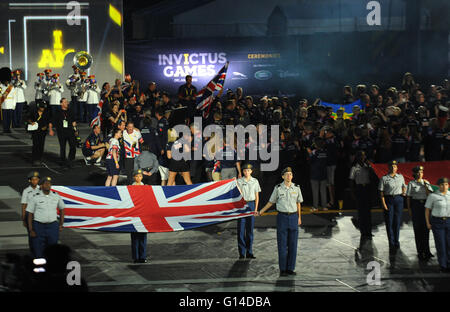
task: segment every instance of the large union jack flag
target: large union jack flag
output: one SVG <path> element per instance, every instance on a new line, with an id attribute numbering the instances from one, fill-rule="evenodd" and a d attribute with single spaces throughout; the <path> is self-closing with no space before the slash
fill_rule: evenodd
<path id="1" fill-rule="evenodd" d="M 227 70 L 228 68 L 229 62 L 227 62 L 212 80 L 202 89 L 197 93 L 196 97 L 197 109 L 203 111 L 203 118 L 207 118 L 209 114 L 210 107 L 214 99 L 214 91 L 218 91 L 222 90 L 225 82 Z"/>
<path id="2" fill-rule="evenodd" d="M 105 187 L 74 187 L 54 186 L 52 190 L 63 198 L 65 205 L 65 213 L 64 226 L 68 228 L 75 228 L 119 232 L 165 232 L 186 230 L 249 216 L 253 214 L 252 209 L 248 206 L 237 188 L 237 184 L 235 179 L 192 185 L 170 186 L 127 186 Z"/>

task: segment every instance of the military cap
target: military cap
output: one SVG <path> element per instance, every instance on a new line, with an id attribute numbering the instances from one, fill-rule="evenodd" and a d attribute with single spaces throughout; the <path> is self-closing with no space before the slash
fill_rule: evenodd
<path id="1" fill-rule="evenodd" d="M 44 76 L 44 73 L 37 73 L 37 75 L 38 77 L 43 76 Z"/>
<path id="2" fill-rule="evenodd" d="M 29 173 L 27 177 L 29 178 L 27 179 L 33 179 L 31 178 L 36 177 L 40 178 L 39 172 L 35 171 L 33 171 Z"/>
<path id="3" fill-rule="evenodd" d="M 422 170 L 423 172 L 424 168 L 423 166 L 417 166 L 412 169 L 412 170 L 414 174 L 415 174 Z"/>
<path id="4" fill-rule="evenodd" d="M 388 166 L 398 165 L 398 162 L 394 160 L 393 160 L 389 162 L 388 161 Z"/>
<path id="5" fill-rule="evenodd" d="M 444 177 L 443 177 L 439 179 L 438 178 L 437 185 L 439 185 L 445 183 L 449 183 L 449 182 L 448 178 Z"/>
<path id="6" fill-rule="evenodd" d="M 247 163 L 243 165 L 242 170 L 247 169 L 253 169 L 253 166 L 251 164 Z"/>
<path id="7" fill-rule="evenodd" d="M 51 69 L 48 69 L 44 70 L 44 73 L 50 73 L 53 71 Z"/>
<path id="8" fill-rule="evenodd" d="M 288 172 L 292 172 L 291 173 L 293 172 L 291 167 L 285 167 L 287 168 L 283 169 L 282 174 L 283 175 Z"/>
<path id="9" fill-rule="evenodd" d="M 49 176 L 45 177 L 41 179 L 39 184 L 41 185 L 45 183 L 46 182 L 50 182 L 51 184 L 52 180 L 51 177 L 47 177 Z"/>
<path id="10" fill-rule="evenodd" d="M 139 170 L 135 170 L 133 173 L 133 176 L 135 176 L 139 174 L 143 175 L 141 174 L 143 174 L 143 170 L 142 169 L 138 169 Z"/>

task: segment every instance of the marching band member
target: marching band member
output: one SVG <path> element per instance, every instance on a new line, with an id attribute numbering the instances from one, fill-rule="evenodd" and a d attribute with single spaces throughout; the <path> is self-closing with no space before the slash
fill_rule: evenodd
<path id="1" fill-rule="evenodd" d="M 80 72 L 79 68 L 73 64 L 72 68 L 74 72 L 72 75 L 70 75 L 66 81 L 66 85 L 69 90 L 70 90 L 71 96 L 71 101 L 70 105 L 71 109 L 76 109 L 77 105 L 77 103 L 78 87 L 81 79 Z"/>
<path id="2" fill-rule="evenodd" d="M 27 104 L 24 91 L 27 87 L 25 81 L 21 79 L 21 74 L 20 70 L 16 70 L 15 72 L 14 70 L 13 84 L 17 91 L 17 100 L 16 107 L 14 112 L 13 121 L 13 127 L 16 128 L 20 127 L 22 123 L 22 115 L 24 106 Z"/>
<path id="3" fill-rule="evenodd" d="M 95 109 L 99 103 L 100 99 L 99 95 L 101 90 L 100 89 L 95 78 L 95 75 L 90 75 L 89 77 L 88 75 L 89 84 L 86 91 L 87 95 L 87 106 L 86 104 L 87 110 L 87 121 L 90 122 L 93 118 L 93 116 Z"/>
<path id="4" fill-rule="evenodd" d="M 49 102 L 49 96 L 50 88 L 52 84 L 52 77 L 51 75 L 52 71 L 51 69 L 48 69 L 44 70 L 45 77 L 44 78 L 42 81 L 43 85 L 43 99 L 47 102 Z"/>
<path id="5" fill-rule="evenodd" d="M 62 98 L 62 94 L 64 91 L 63 85 L 60 83 L 59 78 L 59 74 L 53 74 L 51 83 L 49 86 L 49 92 L 48 94 L 49 98 L 49 102 L 51 109 L 51 115 L 54 116 L 56 111 L 60 106 L 60 103 Z"/>
<path id="6" fill-rule="evenodd" d="M 43 100 L 44 94 L 43 95 L 44 87 L 43 81 L 44 77 L 44 73 L 38 73 L 37 76 L 38 77 L 36 82 L 34 83 L 34 87 L 36 91 L 35 96 L 35 102 L 38 102 L 38 100 Z"/>
<path id="7" fill-rule="evenodd" d="M 87 96 L 88 96 L 87 91 L 86 93 L 89 83 L 89 82 L 86 78 L 86 72 L 81 72 L 80 82 L 78 86 L 78 95 L 77 100 L 78 106 L 77 104 L 78 120 L 80 122 L 87 122 L 86 114 Z"/>
<path id="8" fill-rule="evenodd" d="M 2 110 L 3 128 L 3 133 L 11 133 L 10 129 L 13 118 L 14 111 L 16 107 L 17 95 L 17 90 L 12 84 L 5 81 L 0 83 L 0 95 L 3 101 L 4 98 L 4 102 L 0 105 Z"/>

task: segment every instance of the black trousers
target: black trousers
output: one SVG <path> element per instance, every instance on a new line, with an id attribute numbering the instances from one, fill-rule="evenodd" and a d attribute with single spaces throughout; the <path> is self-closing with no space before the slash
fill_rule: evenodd
<path id="1" fill-rule="evenodd" d="M 32 132 L 32 161 L 41 161 L 43 156 L 44 148 L 45 145 L 46 131 L 42 131 L 38 130 Z"/>
<path id="2" fill-rule="evenodd" d="M 203 165 L 203 161 L 199 160 L 191 160 L 190 163 L 190 171 L 191 179 L 193 184 L 201 183 L 202 181 Z"/>
<path id="3" fill-rule="evenodd" d="M 410 204 L 411 202 L 411 210 L 413 226 L 415 237 L 416 248 L 419 255 L 425 255 L 430 253 L 429 240 L 429 231 L 426 225 L 425 213 L 425 209 L 424 205 L 426 200 L 423 201 L 411 199 Z"/>
<path id="4" fill-rule="evenodd" d="M 76 153 L 76 143 L 77 145 L 75 134 L 71 131 L 65 131 L 61 129 L 57 131 L 57 134 L 60 147 L 60 160 L 64 162 L 66 161 L 66 146 L 68 142 L 69 144 L 69 150 L 68 159 L 70 162 L 74 161 Z"/>
<path id="5" fill-rule="evenodd" d="M 127 176 L 128 185 L 132 184 L 133 180 L 134 161 L 134 158 L 124 158 L 124 165 L 125 173 Z"/>
<path id="6" fill-rule="evenodd" d="M 77 115 L 78 113 L 78 103 L 77 96 L 71 96 L 71 101 L 69 107 L 69 109 L 73 112 L 75 116 L 79 116 Z"/>
<path id="7" fill-rule="evenodd" d="M 369 185 L 358 185 L 357 183 L 356 187 L 357 201 L 357 205 L 359 222 L 359 226 L 360 232 L 362 236 L 370 236 L 372 227 L 371 216 L 370 188 Z"/>
<path id="8" fill-rule="evenodd" d="M 158 183 L 158 174 L 157 172 L 151 175 L 152 176 L 143 175 L 143 183 L 147 185 L 158 185 L 161 183 Z"/>

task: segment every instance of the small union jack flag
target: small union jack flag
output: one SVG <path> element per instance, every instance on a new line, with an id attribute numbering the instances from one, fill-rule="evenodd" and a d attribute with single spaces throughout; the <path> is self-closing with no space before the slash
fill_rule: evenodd
<path id="1" fill-rule="evenodd" d="M 241 196 L 235 179 L 192 185 L 168 186 L 136 186 L 96 187 L 74 187 L 54 186 L 52 190 L 63 198 L 65 205 L 64 227 L 119 232 L 165 232 L 186 230 L 250 216 L 254 213 Z"/>
<path id="2" fill-rule="evenodd" d="M 101 127 L 102 123 L 102 117 L 101 119 L 102 113 L 102 109 L 104 102 L 102 99 L 97 106 L 93 113 L 93 116 L 91 116 L 92 120 L 90 124 L 91 129 L 92 128 L 97 125 Z"/>

